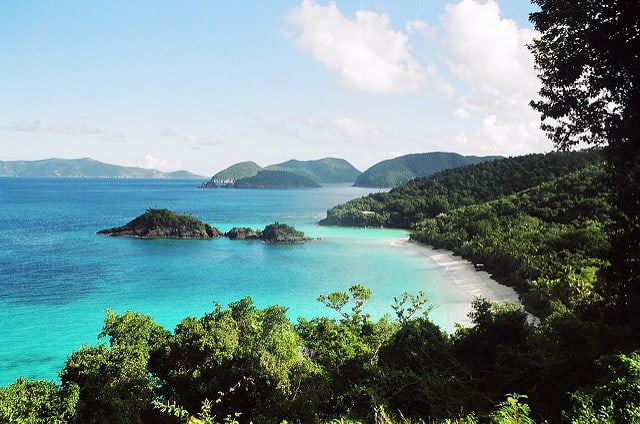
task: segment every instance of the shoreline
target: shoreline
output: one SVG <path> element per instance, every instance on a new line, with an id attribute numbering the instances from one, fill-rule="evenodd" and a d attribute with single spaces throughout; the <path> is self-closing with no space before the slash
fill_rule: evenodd
<path id="1" fill-rule="evenodd" d="M 457 287 L 475 297 L 484 297 L 493 302 L 501 304 L 506 303 L 511 303 L 523 308 L 517 293 L 513 288 L 499 283 L 490 276 L 489 272 L 476 270 L 472 262 L 459 256 L 455 256 L 452 251 L 440 249 L 436 249 L 428 245 L 423 245 L 428 251 L 427 256 L 435 262 L 440 267 L 447 278 L 447 281 L 452 283 Z"/>
<path id="2" fill-rule="evenodd" d="M 412 247 L 437 267 L 441 275 L 434 284 L 448 286 L 451 290 L 450 297 L 446 297 L 439 302 L 430 302 L 433 308 L 428 314 L 435 321 L 453 323 L 449 326 L 441 326 L 441 328 L 449 333 L 454 333 L 457 324 L 467 327 L 474 325 L 467 314 L 473 310 L 471 303 L 475 298 L 482 297 L 499 304 L 510 303 L 523 310 L 523 306 L 516 291 L 511 287 L 501 284 L 494 280 L 488 272 L 476 270 L 473 262 L 456 255 L 451 251 L 443 249 L 437 249 L 430 245 L 417 243 L 410 240 L 404 240 L 405 246 Z"/>

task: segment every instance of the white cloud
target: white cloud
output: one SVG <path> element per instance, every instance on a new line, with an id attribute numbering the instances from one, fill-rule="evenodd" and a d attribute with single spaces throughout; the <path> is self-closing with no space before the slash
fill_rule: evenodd
<path id="1" fill-rule="evenodd" d="M 162 171 L 167 172 L 183 168 L 181 160 L 177 160 L 173 162 L 168 160 L 155 157 L 150 153 L 147 153 L 144 157 L 141 164 L 137 165 L 144 168 L 149 169 L 154 169 Z"/>
<path id="2" fill-rule="evenodd" d="M 518 27 L 515 21 L 501 17 L 500 9 L 495 0 L 462 0 L 454 4 L 446 5 L 442 21 L 449 56 L 446 60 L 453 75 L 467 86 L 457 85 L 458 92 L 452 112 L 454 117 L 467 121 L 466 127 L 472 129 L 452 134 L 449 138 L 450 142 L 459 149 L 484 154 L 502 154 L 515 155 L 533 151 L 548 151 L 551 145 L 539 127 L 539 115 L 528 106 L 529 101 L 536 98 L 540 84 L 535 71 L 533 58 L 526 46 L 536 35 L 535 31 Z"/>
<path id="3" fill-rule="evenodd" d="M 406 29 L 409 34 L 418 33 L 422 34 L 425 39 L 430 40 L 435 39 L 437 31 L 435 27 L 430 27 L 427 23 L 417 20 L 406 23 Z"/>
<path id="4" fill-rule="evenodd" d="M 72 123 L 68 124 L 56 123 L 46 128 L 51 132 L 58 134 L 71 136 L 84 135 L 101 134 L 104 132 L 100 129 L 95 127 L 88 126 L 84 124 Z"/>
<path id="5" fill-rule="evenodd" d="M 288 17 L 289 23 L 301 29 L 295 42 L 300 49 L 311 52 L 316 60 L 332 71 L 338 74 L 340 84 L 343 88 L 378 93 L 398 93 L 414 91 L 419 88 L 424 78 L 423 72 L 412 53 L 408 38 L 405 33 L 392 29 L 387 15 L 379 15 L 373 12 L 362 10 L 357 11 L 353 20 L 344 16 L 333 1 L 324 7 L 311 0 L 303 0 L 302 4 L 291 11 Z"/>
<path id="6" fill-rule="evenodd" d="M 382 136 L 382 133 L 378 127 L 374 124 L 369 122 L 359 121 L 344 117 L 334 119 L 333 123 L 337 129 L 341 131 L 345 135 L 349 137 L 357 137 L 378 138 Z"/>
<path id="7" fill-rule="evenodd" d="M 541 152 L 550 151 L 552 147 L 551 143 L 543 135 L 539 129 L 539 125 L 537 119 L 526 119 L 514 120 L 504 119 L 495 114 L 487 114 L 480 121 L 477 127 L 469 131 L 458 131 L 450 136 L 450 147 L 457 151 L 465 151 L 471 154 L 486 155 L 519 155 L 534 151 Z"/>
<path id="8" fill-rule="evenodd" d="M 447 43 L 454 58 L 450 64 L 451 70 L 461 79 L 472 84 L 475 88 L 483 92 L 496 95 L 507 93 L 536 93 L 539 84 L 534 67 L 533 57 L 526 47 L 536 34 L 534 30 L 518 28 L 515 21 L 501 17 L 499 5 L 493 0 L 482 2 L 475 0 L 462 0 L 455 4 L 446 6 L 442 24 L 447 34 Z"/>
<path id="9" fill-rule="evenodd" d="M 219 144 L 219 140 L 214 137 L 208 136 L 201 136 L 195 135 L 191 133 L 184 134 L 184 138 L 189 144 L 199 146 L 214 146 Z"/>

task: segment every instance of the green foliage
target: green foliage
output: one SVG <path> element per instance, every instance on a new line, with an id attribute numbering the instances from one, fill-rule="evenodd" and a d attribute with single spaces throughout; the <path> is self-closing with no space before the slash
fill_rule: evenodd
<path id="1" fill-rule="evenodd" d="M 605 366 L 607 370 L 606 375 L 596 386 L 586 390 L 577 391 L 573 395 L 574 407 L 566 416 L 574 423 L 640 423 L 640 353 L 634 352 L 628 355 L 613 355 L 607 356 L 598 361 L 601 366 Z"/>
<path id="2" fill-rule="evenodd" d="M 515 194 L 484 203 L 462 207 L 417 223 L 412 238 L 421 242 L 455 251 L 477 263 L 483 263 L 498 281 L 515 287 L 521 295 L 527 306 L 541 316 L 546 316 L 555 308 L 560 307 L 575 311 L 585 311 L 602 301 L 597 272 L 608 264 L 609 238 L 606 227 L 611 220 L 612 210 L 606 198 L 607 190 L 603 182 L 603 167 L 592 165 Z"/>
<path id="3" fill-rule="evenodd" d="M 509 394 L 506 400 L 500 403 L 495 411 L 490 414 L 491 422 L 497 424 L 534 424 L 534 420 L 529 417 L 530 409 L 527 404 L 521 402 L 522 399 L 526 399 L 527 395 Z"/>
<path id="4" fill-rule="evenodd" d="M 304 161 L 292 160 L 283 163 L 267 166 L 264 170 L 279 171 L 286 171 L 306 177 L 317 183 L 353 183 L 361 173 L 348 162 L 342 159 L 332 158 L 324 158 L 319 160 Z"/>
<path id="5" fill-rule="evenodd" d="M 428 218 L 433 218 L 456 208 L 494 200 L 525 190 L 601 161 L 599 151 L 584 151 L 582 152 L 560 152 L 545 154 L 535 154 L 485 162 L 443 171 L 426 178 L 417 178 L 386 193 L 376 193 L 335 206 L 327 212 L 327 217 L 320 221 L 321 225 L 373 226 L 378 227 L 411 228 L 417 223 Z"/>
<path id="6" fill-rule="evenodd" d="M 255 176 L 258 172 L 264 169 L 258 165 L 254 162 L 250 161 L 245 161 L 233 165 L 215 174 L 212 178 L 212 180 L 235 180 Z"/>
<path id="7" fill-rule="evenodd" d="M 250 298 L 245 298 L 240 301 L 231 303 L 226 310 L 217 304 L 214 311 L 206 314 L 201 318 L 188 318 L 179 323 L 173 335 L 162 349 L 152 354 L 150 370 L 162 380 L 161 391 L 166 398 L 175 399 L 178 404 L 190 411 L 198 410 L 205 399 L 217 399 L 221 389 L 235 386 L 238 381 L 244 381 L 240 389 L 228 394 L 222 402 L 210 406 L 214 416 L 225 416 L 238 412 L 249 419 L 260 421 L 270 421 L 283 419 L 307 401 L 301 390 L 307 379 L 312 378 L 315 372 L 314 367 L 302 354 L 299 348 L 301 342 L 286 315 L 286 308 L 275 305 L 262 310 L 256 308 Z"/>
<path id="8" fill-rule="evenodd" d="M 395 331 L 396 326 L 385 316 L 376 322 L 363 310 L 371 295 L 370 290 L 360 285 L 354 285 L 349 288 L 349 293 L 339 292 L 319 296 L 318 300 L 341 315 L 340 321 L 323 317 L 310 320 L 299 318 L 296 328 L 304 343 L 304 352 L 322 371 L 324 381 L 320 381 L 317 387 L 319 397 L 316 401 L 318 410 L 325 414 L 331 416 L 350 414 L 366 416 L 379 404 L 375 390 L 370 386 L 371 371 L 377 369 L 379 350 Z M 345 310 L 346 305 L 351 305 L 350 311 Z"/>
<path id="9" fill-rule="evenodd" d="M 42 380 L 35 381 L 20 378 L 6 388 L 0 388 L 0 422 L 7 423 L 52 423 L 70 422 L 75 414 L 75 408 L 78 396 L 77 387 L 71 387 L 66 391 L 62 390 L 53 383 Z"/>
<path id="10" fill-rule="evenodd" d="M 259 239 L 271 242 L 300 242 L 308 240 L 304 233 L 287 224 L 277 222 L 267 225 L 260 233 Z"/>
<path id="11" fill-rule="evenodd" d="M 319 187 L 319 184 L 307 177 L 302 175 L 287 171 L 263 170 L 258 172 L 255 176 L 243 178 L 236 180 L 234 184 L 234 188 L 310 188 Z"/>
<path id="12" fill-rule="evenodd" d="M 459 328 L 451 337 L 429 320 L 424 292 L 394 298 L 395 321 L 386 316 L 374 321 L 366 310 L 371 291 L 356 284 L 347 291 L 318 296 L 318 300 L 337 314 L 337 318 L 299 319 L 294 327 L 281 305 L 258 309 L 248 297 L 223 307 L 216 303 L 214 310 L 201 317 L 186 317 L 171 333 L 155 323 L 151 317 L 131 312 L 120 314 L 108 310 L 101 335 L 109 343 L 82 347 L 71 355 L 60 375 L 62 386 L 42 381 L 21 380 L 0 390 L 0 420 L 11 422 L 235 423 L 240 422 L 344 422 L 421 423 L 533 422 L 528 403 L 541 419 L 558 422 L 564 409 L 566 418 L 575 422 L 637 422 L 640 393 L 640 354 L 606 356 L 608 352 L 629 347 L 629 336 L 599 322 L 586 322 L 560 307 L 537 327 L 530 324 L 527 314 L 511 305 L 500 306 L 479 298 L 473 303 L 472 328 Z M 609 371 L 601 373 L 592 370 L 595 359 L 604 355 L 600 362 Z M 510 394 L 504 402 L 504 393 L 527 393 L 527 397 Z M 572 406 L 566 393 L 574 393 Z"/>
<path id="13" fill-rule="evenodd" d="M 617 209 L 612 232 L 612 247 L 609 259 L 611 265 L 604 274 L 604 284 L 600 291 L 607 300 L 608 321 L 636 329 L 640 327 L 640 254 L 640 123 L 638 103 L 640 105 L 640 56 L 636 54 L 640 24 L 640 9 L 636 3 L 618 0 L 572 3 L 560 0 L 534 0 L 540 9 L 529 17 L 541 35 L 530 46 L 541 81 L 540 100 L 531 102 L 532 107 L 541 113 L 542 127 L 559 149 L 568 149 L 578 145 L 605 145 L 604 152 L 607 162 L 608 183 L 611 188 L 610 201 Z M 636 344 L 640 345 L 640 339 L 636 338 Z"/>
<path id="14" fill-rule="evenodd" d="M 150 208 L 144 213 L 123 226 L 98 231 L 98 234 L 108 234 L 118 236 L 129 236 L 147 238 L 207 238 L 220 237 L 222 234 L 219 229 L 211 226 L 190 215 L 181 214 L 165 209 L 156 209 Z"/>
<path id="15" fill-rule="evenodd" d="M 412 316 L 421 310 L 428 301 L 424 292 L 421 290 L 415 295 L 411 294 L 407 292 L 403 292 L 401 300 L 394 296 L 393 301 L 392 308 L 396 314 L 399 323 L 402 324 L 406 323 Z M 424 313 L 425 317 L 432 308 L 430 304 Z"/>

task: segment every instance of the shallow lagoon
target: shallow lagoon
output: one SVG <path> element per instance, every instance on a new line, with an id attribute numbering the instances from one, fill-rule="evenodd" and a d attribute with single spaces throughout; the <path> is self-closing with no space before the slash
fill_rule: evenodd
<path id="1" fill-rule="evenodd" d="M 20 376 L 53 380 L 69 354 L 83 343 L 96 344 L 106 308 L 121 312 L 132 310 L 150 315 L 169 330 L 185 316 L 199 316 L 212 309 L 215 301 L 223 305 L 249 295 L 259 307 L 278 304 L 288 307 L 290 318 L 329 315 L 333 313 L 314 299 L 319 295 L 344 290 L 356 282 L 372 289 L 373 295 L 367 311 L 376 317 L 391 312 L 392 299 L 404 291 L 424 290 L 434 307 L 430 317 L 445 330 L 452 331 L 455 322 L 465 322 L 471 296 L 459 287 L 447 283 L 443 269 L 430 259 L 424 247 L 407 243 L 407 231 L 321 227 L 316 224 L 331 206 L 366 194 L 371 190 L 341 185 L 329 185 L 320 189 L 278 190 L 200 189 L 198 180 L 133 180 L 0 178 L 0 385 L 8 384 Z M 97 230 L 127 223 L 150 207 L 171 209 L 181 213 L 189 213 L 225 231 L 236 225 L 260 228 L 277 220 L 291 225 L 320 240 L 300 245 L 272 245 L 255 241 L 207 240 L 145 240 L 97 236 Z"/>

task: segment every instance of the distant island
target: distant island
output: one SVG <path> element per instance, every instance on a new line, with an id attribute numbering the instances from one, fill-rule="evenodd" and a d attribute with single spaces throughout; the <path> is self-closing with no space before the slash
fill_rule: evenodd
<path id="1" fill-rule="evenodd" d="M 35 161 L 0 161 L 0 176 L 23 177 L 55 177 L 78 178 L 131 178 L 154 179 L 193 179 L 202 177 L 186 171 L 164 172 L 153 169 L 148 169 L 136 167 L 127 167 L 100 162 L 89 158 L 75 159 L 64 159 L 53 158 Z"/>
<path id="2" fill-rule="evenodd" d="M 411 154 L 383 161 L 376 164 L 369 168 L 355 179 L 354 186 L 360 187 L 389 188 L 398 186 L 418 177 L 427 177 L 444 170 L 470 165 L 502 158 L 501 156 L 487 156 L 483 157 L 473 156 L 463 156 L 457 153 L 441 152 L 431 152 L 425 153 Z"/>
<path id="3" fill-rule="evenodd" d="M 201 185 L 202 188 L 285 188 L 316 187 L 326 183 L 351 183 L 357 187 L 390 188 L 398 186 L 418 177 L 427 177 L 441 171 L 503 158 L 499 156 L 464 156 L 456 153 L 440 152 L 427 152 L 407 155 L 379 162 L 362 173 L 346 160 L 334 158 L 306 161 L 290 160 L 282 163 L 263 167 L 251 161 L 239 162 L 217 173 L 207 182 Z"/>
<path id="4" fill-rule="evenodd" d="M 262 230 L 257 230 L 241 227 L 236 227 L 224 234 L 217 228 L 205 223 L 190 215 L 180 214 L 167 209 L 150 209 L 123 226 L 100 230 L 96 234 L 118 237 L 130 237 L 148 239 L 212 239 L 224 236 L 234 240 L 261 240 L 268 243 L 299 243 L 312 240 L 302 232 L 289 225 L 277 222 L 268 225 Z"/>
<path id="5" fill-rule="evenodd" d="M 284 188 L 317 187 L 324 183 L 352 183 L 362 173 L 344 159 L 332 158 L 325 158 L 318 160 L 305 161 L 291 160 L 263 168 L 254 162 L 248 161 L 238 163 L 215 174 L 208 182 L 204 183 L 201 187 L 208 188 L 226 187 L 231 188 Z"/>
<path id="6" fill-rule="evenodd" d="M 255 176 L 238 179 L 232 184 L 236 188 L 316 188 L 321 186 L 311 179 L 302 175 L 286 171 L 279 171 L 263 170 L 258 172 Z"/>

